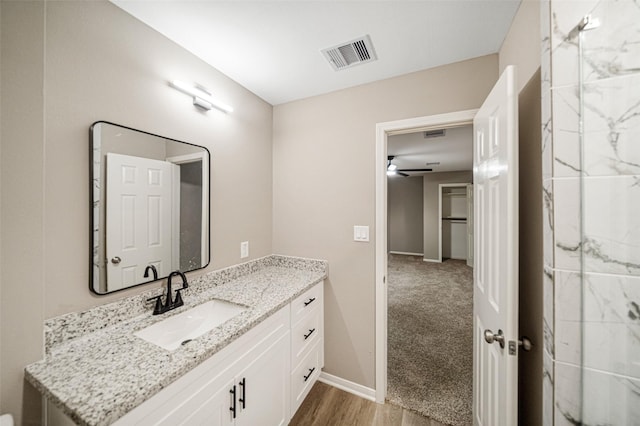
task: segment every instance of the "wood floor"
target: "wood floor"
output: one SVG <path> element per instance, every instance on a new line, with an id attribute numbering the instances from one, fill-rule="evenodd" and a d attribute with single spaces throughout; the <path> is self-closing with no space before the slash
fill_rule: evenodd
<path id="1" fill-rule="evenodd" d="M 440 423 L 398 406 L 387 403 L 383 405 L 365 399 L 317 381 L 291 421 L 289 426 L 427 426 L 446 426 Z"/>

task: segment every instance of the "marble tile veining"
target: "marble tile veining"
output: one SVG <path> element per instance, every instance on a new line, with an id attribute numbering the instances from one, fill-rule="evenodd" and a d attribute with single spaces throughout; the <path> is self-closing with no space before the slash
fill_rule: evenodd
<path id="1" fill-rule="evenodd" d="M 584 179 L 584 232 L 582 249 L 584 254 L 585 270 L 589 272 L 601 272 L 636 276 L 640 275 L 640 203 L 640 176 L 622 176 L 618 177 L 597 177 Z"/>
<path id="2" fill-rule="evenodd" d="M 105 425 L 111 423 L 158 392 L 178 378 L 258 324 L 312 286 L 327 277 L 327 262 L 274 255 L 210 273 L 191 281 L 189 289 L 184 293 L 185 306 L 160 316 L 151 316 L 151 307 L 146 307 L 146 294 L 101 306 L 82 313 L 72 314 L 48 320 L 46 326 L 47 342 L 50 346 L 45 359 L 25 367 L 26 379 L 79 425 Z M 173 351 L 168 351 L 136 337 L 133 333 L 152 324 L 214 298 L 248 306 L 247 310 L 187 344 Z M 108 325 L 94 325 L 99 321 L 105 321 Z"/>
<path id="3" fill-rule="evenodd" d="M 584 279 L 584 345 L 585 351 L 584 366 L 640 379 L 640 278 L 631 276 L 587 273 Z"/>
<path id="4" fill-rule="evenodd" d="M 554 232 L 553 234 L 554 223 L 553 182 L 551 179 L 547 179 L 542 182 L 542 197 L 543 201 L 542 210 L 543 256 L 543 261 L 546 268 L 554 268 Z"/>
<path id="5" fill-rule="evenodd" d="M 557 87 L 569 85 L 577 85 L 579 82 L 579 72 L 578 39 L 572 34 L 572 30 L 576 27 L 583 17 L 590 13 L 598 4 L 598 0 L 581 0 L 561 1 L 553 0 L 551 3 L 551 32 L 552 72 L 551 76 L 552 80 L 552 86 Z"/>
<path id="6" fill-rule="evenodd" d="M 579 92 L 577 86 L 570 86 L 568 87 L 557 88 L 552 90 L 553 126 L 553 169 L 554 177 L 579 177 L 582 169 L 580 154 L 579 116 Z"/>
<path id="7" fill-rule="evenodd" d="M 581 255 L 580 251 L 581 247 L 580 236 L 581 217 L 580 210 L 580 180 L 577 178 L 554 179 L 553 184 L 553 189 L 554 201 L 553 205 L 554 223 L 553 229 L 554 241 L 554 267 L 559 269 L 579 271 L 581 267 Z"/>
<path id="8" fill-rule="evenodd" d="M 543 379 L 542 383 L 543 391 L 543 398 L 542 402 L 543 410 L 543 425 L 553 425 L 554 401 L 553 397 L 554 379 L 554 364 L 552 356 L 545 352 L 543 355 Z"/>
<path id="9" fill-rule="evenodd" d="M 544 347 L 544 353 L 552 357 L 554 356 L 554 339 L 553 335 L 554 329 L 554 285 L 553 272 L 549 267 L 545 266 L 543 276 L 543 325 Z"/>
<path id="10" fill-rule="evenodd" d="M 569 271 L 555 271 L 555 319 L 554 340 L 555 360 L 578 365 L 581 363 L 582 348 L 582 316 L 581 277 L 579 272 Z"/>
<path id="11" fill-rule="evenodd" d="M 578 366 L 559 362 L 555 362 L 554 391 L 554 426 L 572 426 L 581 425 L 582 413 L 582 404 L 581 397 L 582 377 L 581 370 Z"/>
<path id="12" fill-rule="evenodd" d="M 550 84 L 548 81 L 542 80 L 541 97 L 541 133 L 542 137 L 541 144 L 541 150 L 542 160 L 541 164 L 542 168 L 542 176 L 543 180 L 550 179 L 553 175 L 553 156 L 552 137 L 553 133 L 552 118 L 552 96 L 550 88 Z"/>
<path id="13" fill-rule="evenodd" d="M 640 418 L 640 381 L 629 377 L 585 369 L 583 373 L 584 398 L 583 405 L 583 425 L 637 425 Z"/>
<path id="14" fill-rule="evenodd" d="M 632 75 L 589 83 L 584 86 L 584 170 L 588 176 L 598 176 L 635 175 L 640 174 L 640 149 L 638 149 L 638 140 L 640 140 L 640 72 Z"/>
<path id="15" fill-rule="evenodd" d="M 640 3 L 635 0 L 620 0 L 614 1 L 608 0 L 599 2 L 597 7 L 590 11 L 591 16 L 599 21 L 599 27 L 583 33 L 583 54 L 586 68 L 584 76 L 586 81 L 592 81 L 626 75 L 633 72 L 640 72 L 640 31 L 638 25 L 640 21 Z"/>

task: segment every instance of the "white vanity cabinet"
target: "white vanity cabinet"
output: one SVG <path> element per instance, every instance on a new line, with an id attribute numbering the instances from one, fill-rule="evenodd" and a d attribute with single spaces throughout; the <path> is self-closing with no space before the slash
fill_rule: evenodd
<path id="1" fill-rule="evenodd" d="M 186 425 L 287 425 L 290 414 L 290 386 L 288 376 L 290 371 L 289 350 L 290 344 L 289 305 L 282 309 L 246 333 L 237 340 L 183 376 L 114 423 L 119 426 L 138 425 L 161 425 L 165 426 Z"/>
<path id="2" fill-rule="evenodd" d="M 236 379 L 236 426 L 253 426 L 261 424 L 268 425 L 286 425 L 289 420 L 290 408 L 288 400 L 290 393 L 289 381 L 287 379 L 287 374 L 290 368 L 288 353 L 289 333 L 283 335 L 244 369 Z"/>
<path id="3" fill-rule="evenodd" d="M 288 400 L 289 390 L 285 374 L 289 366 L 286 351 L 289 336 L 287 332 L 269 345 L 259 345 L 246 356 L 241 358 L 234 366 L 249 363 L 231 380 L 224 381 L 227 377 L 212 380 L 209 384 L 193 395 L 194 403 L 180 406 L 158 424 L 167 425 L 210 425 L 214 426 L 234 425 L 243 426 L 263 424 L 274 425 L 284 425 L 288 424 L 289 409 Z"/>
<path id="4" fill-rule="evenodd" d="M 319 284 L 313 287 L 294 300 L 291 304 L 291 363 L 292 367 L 291 380 L 291 409 L 294 414 L 319 376 L 324 363 L 324 350 L 323 285 Z"/>
<path id="5" fill-rule="evenodd" d="M 211 426 L 226 425 L 249 426 L 262 425 L 267 426 L 286 425 L 319 376 L 324 361 L 323 342 L 323 283 L 320 282 L 273 315 L 254 327 L 239 338 L 118 420 L 114 424 L 119 426 L 142 425 L 204 425 Z"/>

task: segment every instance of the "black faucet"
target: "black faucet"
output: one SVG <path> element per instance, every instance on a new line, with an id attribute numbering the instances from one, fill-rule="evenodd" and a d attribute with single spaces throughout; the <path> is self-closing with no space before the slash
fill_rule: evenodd
<path id="1" fill-rule="evenodd" d="M 168 276 L 167 285 L 167 291 L 165 303 L 162 303 L 162 295 L 156 296 L 147 300 L 150 301 L 155 299 L 156 303 L 154 308 L 153 315 L 159 315 L 184 305 L 180 291 L 184 289 L 188 288 L 188 282 L 184 273 L 178 271 L 174 271 Z M 176 291 L 176 295 L 175 300 L 172 300 L 172 278 L 179 275 L 182 280 L 182 287 Z"/>
<path id="2" fill-rule="evenodd" d="M 156 267 L 153 265 L 148 265 L 145 269 L 144 274 L 144 278 L 148 278 L 149 276 L 149 271 L 151 270 L 153 277 L 153 281 L 159 280 L 158 279 L 158 273 Z"/>

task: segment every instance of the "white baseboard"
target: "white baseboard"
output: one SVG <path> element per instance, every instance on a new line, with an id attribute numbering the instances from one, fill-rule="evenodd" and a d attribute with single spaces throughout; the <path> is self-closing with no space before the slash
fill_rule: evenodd
<path id="1" fill-rule="evenodd" d="M 439 263 L 443 263 L 440 260 L 436 259 L 429 259 L 423 258 L 423 261 L 426 262 Z"/>
<path id="2" fill-rule="evenodd" d="M 389 254 L 403 255 L 418 256 L 422 256 L 425 254 L 423 253 L 404 252 L 396 251 L 389 251 Z"/>
<path id="3" fill-rule="evenodd" d="M 327 373 L 323 371 L 319 376 L 318 380 L 324 383 L 363 398 L 374 402 L 376 401 L 375 394 L 375 390 L 347 380 L 341 378 Z"/>

